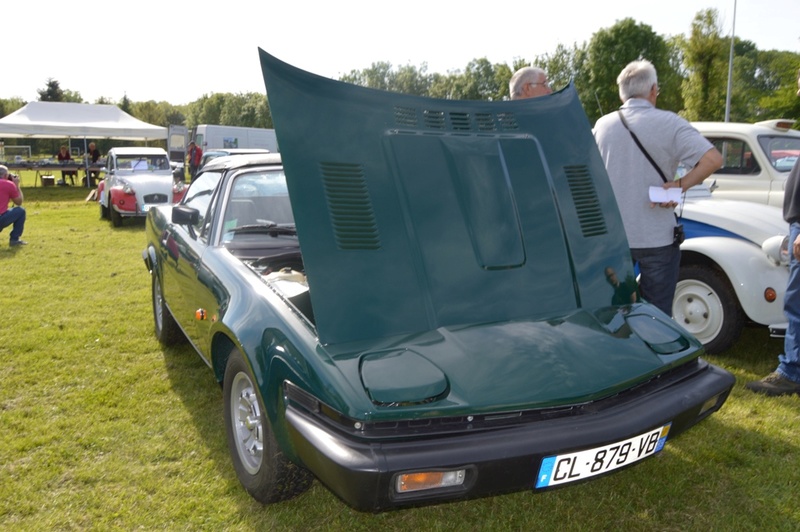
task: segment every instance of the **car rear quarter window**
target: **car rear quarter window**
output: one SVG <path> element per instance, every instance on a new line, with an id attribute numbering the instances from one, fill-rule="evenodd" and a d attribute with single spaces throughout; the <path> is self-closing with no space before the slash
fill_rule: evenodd
<path id="1" fill-rule="evenodd" d="M 746 175 L 760 173 L 760 167 L 754 155 L 751 146 L 745 141 L 739 139 L 727 138 L 709 138 L 713 145 L 719 150 L 723 157 L 723 166 L 714 173 Z"/>

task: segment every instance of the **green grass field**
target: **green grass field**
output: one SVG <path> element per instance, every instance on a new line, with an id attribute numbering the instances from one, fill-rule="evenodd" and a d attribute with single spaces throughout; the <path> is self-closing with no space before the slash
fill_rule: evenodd
<path id="1" fill-rule="evenodd" d="M 209 370 L 191 348 L 162 349 L 153 336 L 149 278 L 140 254 L 144 246 L 143 223 L 127 223 L 118 230 L 100 218 L 97 204 L 84 202 L 88 190 L 77 187 L 26 187 L 28 220 L 24 238 L 30 245 L 13 249 L 7 248 L 8 228 L 0 236 L 0 266 L 4 283 L 0 343 L 0 530 L 427 530 L 636 530 L 767 531 L 800 529 L 800 397 L 766 398 L 749 393 L 742 384 L 772 371 L 783 343 L 760 328 L 748 329 L 732 351 L 709 359 L 735 373 L 738 383 L 723 410 L 669 443 L 659 456 L 611 476 L 545 493 L 523 492 L 477 500 L 375 514 L 352 511 L 316 481 L 308 493 L 284 503 L 264 508 L 250 499 L 236 479 L 226 448 L 220 391 Z M 33 185 L 33 176 L 23 175 L 23 183 Z"/>

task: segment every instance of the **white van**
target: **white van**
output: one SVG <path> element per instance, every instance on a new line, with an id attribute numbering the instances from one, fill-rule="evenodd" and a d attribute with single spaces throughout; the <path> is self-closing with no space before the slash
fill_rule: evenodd
<path id="1" fill-rule="evenodd" d="M 205 152 L 214 150 L 233 149 L 250 149 L 255 148 L 268 150 L 273 153 L 279 152 L 277 141 L 274 129 L 213 125 L 197 125 L 193 130 L 192 140 Z"/>

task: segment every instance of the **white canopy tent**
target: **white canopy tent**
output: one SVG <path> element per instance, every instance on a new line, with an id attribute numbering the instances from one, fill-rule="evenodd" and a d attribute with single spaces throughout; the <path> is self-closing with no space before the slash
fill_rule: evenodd
<path id="1" fill-rule="evenodd" d="M 0 138 L 107 138 L 125 140 L 167 139 L 167 128 L 150 124 L 137 119 L 126 113 L 114 105 L 72 103 L 68 102 L 47 102 L 33 101 L 0 120 Z"/>
<path id="2" fill-rule="evenodd" d="M 107 138 L 122 140 L 148 140 L 167 139 L 168 128 L 154 125 L 141 121 L 126 113 L 114 105 L 73 103 L 69 102 L 49 102 L 33 101 L 0 120 L 0 138 L 82 138 L 84 142 L 84 152 L 87 151 L 87 139 Z M 84 164 L 88 173 L 89 161 L 85 160 Z M 86 183 L 88 188 L 91 181 L 87 178 Z"/>

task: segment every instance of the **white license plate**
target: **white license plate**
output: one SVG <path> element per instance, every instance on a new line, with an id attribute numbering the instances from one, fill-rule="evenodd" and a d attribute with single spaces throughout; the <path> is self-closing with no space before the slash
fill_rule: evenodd
<path id="1" fill-rule="evenodd" d="M 537 477 L 536 488 L 542 488 L 577 481 L 610 471 L 633 463 L 659 452 L 665 444 L 671 425 L 670 423 L 629 439 L 601 447 L 565 454 L 546 457 L 542 461 Z"/>

